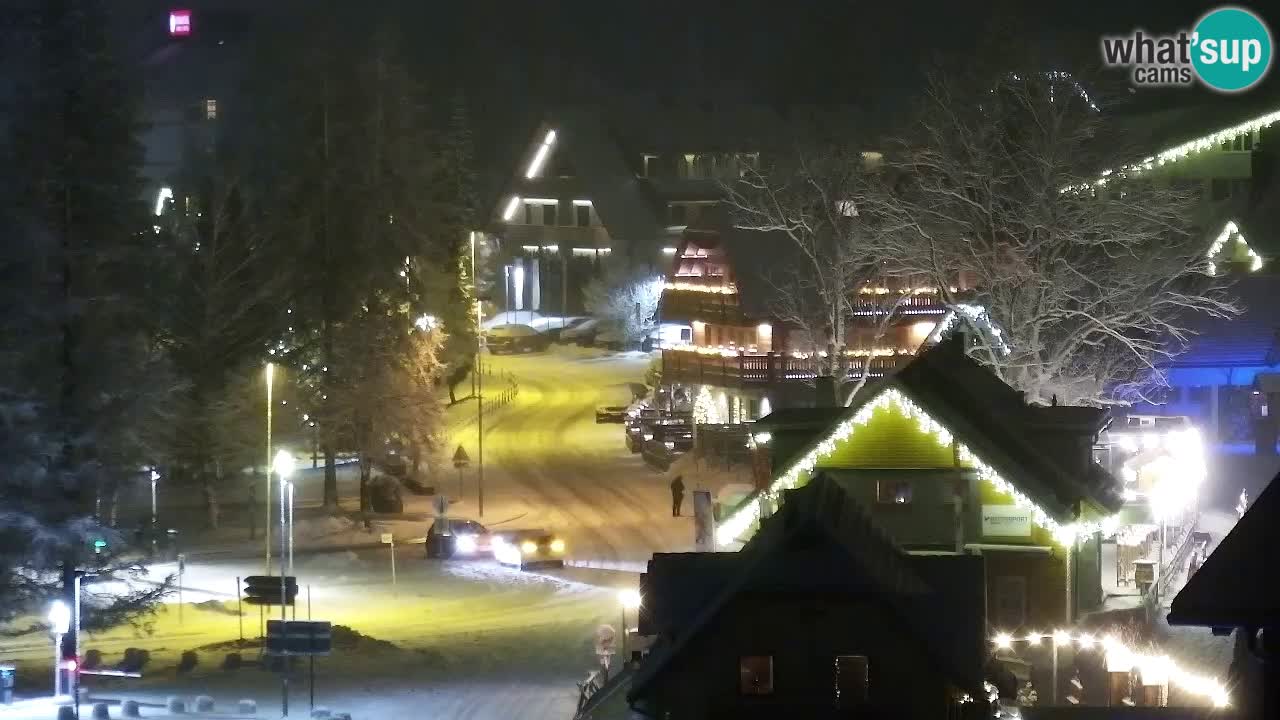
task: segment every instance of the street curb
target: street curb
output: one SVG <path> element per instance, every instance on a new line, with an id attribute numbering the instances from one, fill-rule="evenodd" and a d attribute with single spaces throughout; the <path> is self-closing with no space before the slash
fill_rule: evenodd
<path id="1" fill-rule="evenodd" d="M 643 573 L 647 571 L 647 563 L 640 561 L 582 560 L 569 559 L 564 561 L 565 566 L 581 568 L 598 569 L 634 573 Z"/>

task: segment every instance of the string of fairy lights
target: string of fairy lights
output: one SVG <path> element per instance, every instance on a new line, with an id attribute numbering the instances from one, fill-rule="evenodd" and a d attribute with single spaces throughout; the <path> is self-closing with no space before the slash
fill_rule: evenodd
<path id="1" fill-rule="evenodd" d="M 1078 650 L 1104 652 L 1108 671 L 1130 672 L 1136 668 L 1147 684 L 1169 684 L 1191 694 L 1203 697 L 1219 709 L 1230 705 L 1227 690 L 1218 679 L 1195 674 L 1180 666 L 1166 655 L 1138 652 L 1113 635 L 1094 636 L 1085 632 L 1074 633 L 1063 628 L 1049 633 L 1034 632 L 1020 636 L 1004 633 L 995 634 L 991 640 L 997 650 L 1011 650 L 1016 643 L 1034 647 L 1050 641 L 1056 649 L 1070 647 Z"/>
<path id="2" fill-rule="evenodd" d="M 951 447 L 954 440 L 953 433 L 895 388 L 886 388 L 837 425 L 834 430 L 805 453 L 776 478 L 769 488 L 741 506 L 716 528 L 716 542 L 722 545 L 731 544 L 760 518 L 761 502 L 776 502 L 782 491 L 794 488 L 804 479 L 808 477 L 819 462 L 833 453 L 837 447 L 861 427 L 866 425 L 876 411 L 892 409 L 915 421 L 921 431 L 931 436 L 942 446 Z M 1114 530 L 1117 523 L 1115 516 L 1093 521 L 1060 522 L 1006 479 L 962 442 L 955 442 L 961 460 L 972 468 L 980 479 L 988 482 L 998 491 L 1012 498 L 1014 505 L 1029 510 L 1034 523 L 1050 532 L 1056 541 L 1065 546 L 1072 544 L 1077 537 L 1100 531 L 1108 533 Z"/>

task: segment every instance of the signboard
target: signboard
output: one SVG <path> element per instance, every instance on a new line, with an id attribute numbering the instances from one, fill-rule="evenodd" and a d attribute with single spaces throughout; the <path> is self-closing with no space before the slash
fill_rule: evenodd
<path id="1" fill-rule="evenodd" d="M 267 653 L 273 655 L 327 655 L 331 652 L 332 636 L 330 621 L 291 621 L 269 620 L 267 624 Z"/>
<path id="2" fill-rule="evenodd" d="M 392 544 L 393 540 L 393 536 L 392 533 L 381 533 L 381 544 Z"/>
<path id="3" fill-rule="evenodd" d="M 190 10 L 184 9 L 174 9 L 169 12 L 169 34 L 173 37 L 186 37 L 191 34 L 192 26 L 192 14 Z"/>
<path id="4" fill-rule="evenodd" d="M 1031 537 L 1032 517 L 1031 510 L 1013 505 L 984 505 L 982 507 L 982 532 L 983 536 L 1006 537 L 1023 537 L 1027 538 Z"/>
<path id="5" fill-rule="evenodd" d="M 452 458 L 453 466 L 459 469 L 467 467 L 469 464 L 469 457 L 461 444 L 457 448 Z"/>

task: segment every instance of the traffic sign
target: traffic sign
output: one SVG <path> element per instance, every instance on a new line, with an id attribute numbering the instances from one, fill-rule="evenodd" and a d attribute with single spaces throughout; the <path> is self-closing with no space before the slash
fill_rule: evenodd
<path id="1" fill-rule="evenodd" d="M 457 448 L 452 458 L 453 466 L 460 469 L 469 466 L 469 457 L 461 444 Z"/>
<path id="2" fill-rule="evenodd" d="M 381 533 L 381 544 L 393 544 L 393 533 Z"/>
<path id="3" fill-rule="evenodd" d="M 286 576 L 284 584 L 285 596 L 282 603 L 281 592 L 281 576 L 249 576 L 244 578 L 245 586 L 245 602 L 252 605 L 293 605 L 298 589 L 296 578 L 292 576 Z"/>
<path id="4" fill-rule="evenodd" d="M 327 655 L 331 653 L 332 639 L 331 623 L 327 621 L 268 620 L 267 625 L 267 653 L 273 655 Z"/>

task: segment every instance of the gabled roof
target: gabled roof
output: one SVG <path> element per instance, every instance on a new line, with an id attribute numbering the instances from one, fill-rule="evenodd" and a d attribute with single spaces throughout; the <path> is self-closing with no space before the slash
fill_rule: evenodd
<path id="1" fill-rule="evenodd" d="M 1230 293 L 1237 299 L 1243 313 L 1227 320 L 1198 313 L 1188 318 L 1187 327 L 1193 334 L 1185 352 L 1172 359 L 1170 368 L 1225 367 L 1253 367 L 1273 365 L 1280 361 L 1280 276 L 1265 273 L 1243 275 L 1230 287 Z"/>
<path id="2" fill-rule="evenodd" d="M 1099 514 L 1115 514 L 1123 504 L 1119 484 L 1092 459 L 1091 446 L 1110 418 L 1106 411 L 1097 408 L 1033 407 L 1024 403 L 1023 396 L 964 353 L 963 336 L 957 334 L 933 347 L 883 380 L 863 389 L 841 416 L 800 451 L 790 466 L 775 477 L 771 491 L 794 486 L 845 438 L 870 419 L 872 410 L 881 404 L 898 404 L 945 444 L 956 440 L 961 459 L 973 463 L 978 475 L 1032 511 L 1035 522 L 1057 535 L 1095 530 L 1096 522 L 1082 520 L 1083 510 L 1090 509 Z M 717 541 L 727 544 L 747 529 L 758 513 L 758 494 L 748 498 L 717 528 Z"/>
<path id="3" fill-rule="evenodd" d="M 726 606 L 739 594 L 756 590 L 797 593 L 842 592 L 878 600 L 928 652 L 941 671 L 960 687 L 974 693 L 980 688 L 985 626 L 982 558 L 978 556 L 955 556 L 918 562 L 906 554 L 877 527 L 837 482 L 821 475 L 803 488 L 790 491 L 779 512 L 761 523 L 760 530 L 738 553 L 722 554 L 731 560 L 710 561 L 719 570 L 733 568 L 721 587 L 692 613 L 656 621 L 674 627 L 653 649 L 636 674 L 628 699 L 637 699 L 695 637 L 699 637 Z M 705 561 L 684 554 L 659 561 L 676 577 L 651 583 L 651 587 L 675 588 L 677 580 L 705 566 Z"/>
<path id="4" fill-rule="evenodd" d="M 1280 627 L 1280 585 L 1271 572 L 1280 549 L 1280 484 L 1274 478 L 1173 600 L 1167 618 L 1170 625 L 1190 625 L 1226 628 L 1247 627 Z"/>

